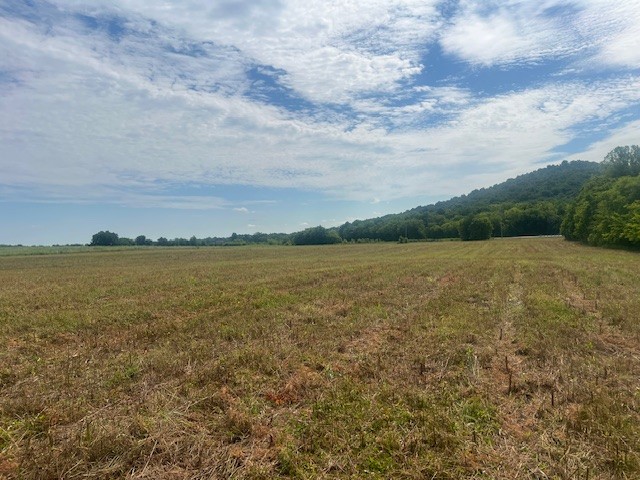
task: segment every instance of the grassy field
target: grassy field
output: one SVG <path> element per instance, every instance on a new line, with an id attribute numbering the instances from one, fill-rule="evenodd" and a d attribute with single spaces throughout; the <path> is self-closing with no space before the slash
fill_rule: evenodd
<path id="1" fill-rule="evenodd" d="M 90 252 L 96 249 L 95 247 L 83 246 L 71 246 L 63 245 L 55 247 L 36 247 L 32 246 L 28 247 L 0 245 L 0 257 L 5 257 L 11 255 L 17 255 L 21 256 L 30 255 L 51 255 L 65 253 L 71 253 Z M 106 249 L 109 248 L 113 250 L 117 249 L 119 247 L 98 247 Z"/>
<path id="2" fill-rule="evenodd" d="M 48 479 L 61 478 L 409 478 L 422 479 L 488 478 L 574 479 L 640 478 L 640 254 L 578 246 L 554 237 L 473 242 L 276 247 L 148 249 L 83 253 L 0 257 L 0 478 Z"/>

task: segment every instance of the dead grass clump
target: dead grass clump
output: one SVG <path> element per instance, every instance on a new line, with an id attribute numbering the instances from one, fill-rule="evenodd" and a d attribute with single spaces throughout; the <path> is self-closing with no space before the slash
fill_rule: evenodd
<path id="1" fill-rule="evenodd" d="M 289 405 L 299 403 L 304 400 L 309 400 L 314 391 L 321 387 L 324 383 L 324 378 L 316 371 L 312 370 L 306 366 L 302 366 L 296 370 L 278 390 L 274 392 L 269 392 L 265 393 L 265 397 L 276 406 Z"/>

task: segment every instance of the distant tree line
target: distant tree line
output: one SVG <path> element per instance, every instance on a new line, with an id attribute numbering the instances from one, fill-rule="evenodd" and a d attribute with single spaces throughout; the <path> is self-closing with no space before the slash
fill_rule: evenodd
<path id="1" fill-rule="evenodd" d="M 562 234 L 568 239 L 599 246 L 612 246 L 634 248 L 640 248 L 640 147 L 634 146 L 617 147 L 606 156 L 602 164 L 603 168 L 602 174 L 593 178 L 585 184 L 573 202 L 569 205 L 561 227 Z"/>
<path id="2" fill-rule="evenodd" d="M 192 235 L 189 239 L 179 237 L 171 239 L 164 237 L 160 237 L 155 241 L 143 235 L 139 235 L 134 239 L 126 237 L 121 237 L 116 233 L 108 231 L 101 231 L 93 235 L 89 245 L 94 246 L 158 246 L 162 247 L 179 246 L 237 246 L 253 244 L 268 244 L 277 245 L 286 244 L 291 242 L 289 234 L 277 233 L 268 234 L 259 232 L 254 234 L 238 234 L 234 233 L 229 237 L 214 237 L 198 238 Z"/>
<path id="3" fill-rule="evenodd" d="M 617 235 L 617 244 L 631 244 L 635 229 L 628 227 L 630 218 L 640 215 L 640 207 L 627 199 L 634 197 L 635 180 L 630 179 L 638 167 L 637 154 L 638 147 L 620 147 L 610 154 L 603 164 L 582 161 L 564 162 L 546 167 L 499 184 L 431 205 L 418 207 L 402 213 L 346 223 L 335 228 L 314 227 L 290 234 L 278 233 L 233 234 L 229 237 L 185 238 L 170 239 L 161 237 L 154 241 L 142 235 L 131 239 L 106 231 L 99 232 L 93 236 L 91 245 L 213 246 L 233 246 L 254 244 L 293 245 L 327 244 L 343 242 L 412 241 L 445 239 L 482 240 L 491 238 L 536 235 L 556 235 L 562 233 L 568 238 L 599 244 L 611 243 L 611 235 Z M 598 223 L 589 215 L 599 207 Z M 605 220 L 609 213 L 617 214 Z"/>
<path id="4" fill-rule="evenodd" d="M 403 213 L 345 223 L 336 230 L 345 241 L 378 240 L 382 241 L 411 240 L 432 240 L 458 238 L 465 240 L 479 240 L 494 237 L 506 237 L 532 235 L 557 235 L 568 205 L 576 196 L 585 182 L 601 171 L 598 163 L 580 161 L 566 162 L 551 166 L 514 178 L 489 188 L 476 190 L 468 194 L 450 200 L 412 209 Z"/>
<path id="5" fill-rule="evenodd" d="M 567 201 L 551 200 L 549 201 L 494 204 L 478 206 L 471 208 L 449 208 L 437 210 L 424 210 L 420 214 L 408 213 L 383 217 L 369 220 L 349 222 L 339 227 L 338 232 L 342 238 L 348 241 L 362 239 L 372 239 L 384 241 L 394 241 L 402 237 L 412 240 L 446 239 L 459 238 L 463 240 L 479 240 L 494 237 L 507 237 L 533 235 L 558 235 L 563 215 L 567 205 Z"/>

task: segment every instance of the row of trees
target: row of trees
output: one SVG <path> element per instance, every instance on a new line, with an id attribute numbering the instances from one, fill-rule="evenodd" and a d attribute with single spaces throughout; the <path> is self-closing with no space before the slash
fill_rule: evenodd
<path id="1" fill-rule="evenodd" d="M 616 147 L 601 164 L 578 161 L 549 166 L 489 188 L 474 191 L 467 195 L 397 214 L 346 223 L 336 228 L 315 227 L 291 234 L 271 234 L 259 233 L 248 235 L 233 234 L 229 237 L 185 238 L 168 239 L 163 237 L 153 241 L 142 235 L 133 239 L 123 238 L 112 232 L 100 232 L 93 236 L 91 245 L 128 245 L 195 246 L 262 244 L 292 244 L 296 245 L 327 244 L 342 242 L 399 241 L 454 238 L 465 240 L 479 240 L 497 237 L 564 234 L 568 239 L 582 241 L 597 245 L 636 245 L 640 240 L 640 147 Z"/>
<path id="2" fill-rule="evenodd" d="M 453 208 L 440 211 L 424 211 L 418 215 L 412 212 L 398 215 L 393 215 L 362 221 L 348 222 L 337 228 L 340 237 L 348 241 L 363 239 L 386 241 L 394 241 L 401 237 L 415 240 L 457 238 L 464 240 L 486 239 L 492 237 L 505 237 L 531 235 L 554 235 L 559 234 L 560 225 L 566 208 L 566 202 L 557 200 L 523 203 L 510 203 L 487 205 L 480 208 L 457 209 Z"/>
<path id="3" fill-rule="evenodd" d="M 159 237 L 155 242 L 142 234 L 134 239 L 124 237 L 120 237 L 115 233 L 108 231 L 101 231 L 93 235 L 90 245 L 95 246 L 222 246 L 235 246 L 253 244 L 265 244 L 282 245 L 286 244 L 303 245 L 312 245 L 341 243 L 343 240 L 335 229 L 329 229 L 319 226 L 292 234 L 284 234 L 280 233 L 272 234 L 259 233 L 242 235 L 234 233 L 229 237 L 210 237 L 199 239 L 194 236 L 188 239 L 182 238 L 177 238 L 170 240 L 164 237 Z"/>
<path id="4" fill-rule="evenodd" d="M 247 234 L 241 235 L 234 233 L 229 237 L 214 237 L 198 238 L 193 236 L 188 239 L 179 237 L 173 239 L 169 239 L 165 237 L 160 237 L 155 241 L 143 235 L 139 235 L 135 239 L 124 237 L 119 237 L 118 234 L 108 231 L 100 231 L 92 236 L 90 246 L 198 246 L 232 246 L 252 244 L 283 244 L 290 243 L 290 235 L 279 233 L 267 234 L 259 232 L 254 234 Z"/>
<path id="5" fill-rule="evenodd" d="M 560 231 L 566 238 L 598 246 L 615 246 L 640 248 L 640 147 L 635 146 L 618 147 L 607 155 L 603 163 L 603 174 L 593 178 L 583 188 L 575 200 L 569 206 Z"/>
<path id="6" fill-rule="evenodd" d="M 562 208 L 548 201 L 537 204 L 523 204 L 496 207 L 483 212 L 464 215 L 454 212 L 448 212 L 444 214 L 425 214 L 419 217 L 413 216 L 392 215 L 370 220 L 348 222 L 337 228 L 327 229 L 321 226 L 313 227 L 291 234 L 269 234 L 259 233 L 247 235 L 233 234 L 229 237 L 209 237 L 201 239 L 194 237 L 169 239 L 161 237 L 154 241 L 142 235 L 135 238 L 119 237 L 115 232 L 103 231 L 93 235 L 90 245 L 97 246 L 151 246 L 228 246 L 253 244 L 294 245 L 331 244 L 343 242 L 368 241 L 398 241 L 458 238 L 465 240 L 479 240 L 502 236 L 541 235 L 558 234 Z"/>
<path id="7" fill-rule="evenodd" d="M 346 223 L 338 228 L 339 235 L 347 241 L 370 240 L 393 241 L 401 237 L 409 239 L 482 238 L 533 235 L 556 235 L 560 233 L 560 226 L 568 205 L 575 197 L 586 181 L 601 171 L 601 164 L 581 161 L 565 162 L 558 165 L 549 166 L 515 178 L 489 188 L 477 190 L 465 195 L 431 205 L 418 207 L 400 214 L 389 215 L 377 218 Z M 474 223 L 471 235 L 468 227 Z M 490 234 L 488 229 L 487 222 L 491 224 Z"/>
<path id="8" fill-rule="evenodd" d="M 140 235 L 133 239 L 125 237 L 121 237 L 116 233 L 108 231 L 100 231 L 92 236 L 92 239 L 90 243 L 91 246 L 144 246 L 157 245 L 161 246 L 170 245 L 177 245 L 179 240 L 184 240 L 186 245 L 189 245 L 189 240 L 177 239 L 170 241 L 163 237 L 161 237 L 155 242 L 144 235 Z"/>

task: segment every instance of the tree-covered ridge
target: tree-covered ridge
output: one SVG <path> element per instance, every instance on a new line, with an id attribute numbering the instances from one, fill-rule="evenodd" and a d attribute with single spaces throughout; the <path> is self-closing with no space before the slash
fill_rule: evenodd
<path id="1" fill-rule="evenodd" d="M 111 232 L 100 232 L 94 236 L 90 245 L 212 246 L 257 244 L 293 244 L 298 245 L 334 243 L 344 241 L 399 241 L 454 238 L 466 240 L 476 240 L 504 236 L 545 235 L 559 234 L 561 224 L 569 205 L 578 194 L 585 183 L 602 171 L 602 164 L 582 161 L 565 162 L 558 165 L 552 165 L 487 188 L 475 190 L 468 194 L 430 205 L 417 207 L 402 213 L 345 223 L 339 227 L 327 229 L 320 226 L 289 234 L 275 233 L 233 234 L 229 237 L 185 238 L 168 239 L 160 236 L 156 242 L 141 235 L 133 239 L 121 237 Z M 605 168 L 626 171 L 624 165 L 612 160 Z"/>
<path id="2" fill-rule="evenodd" d="M 601 167 L 599 163 L 576 160 L 571 162 L 564 161 L 560 164 L 548 166 L 516 177 L 491 187 L 478 189 L 464 195 L 427 207 L 418 207 L 416 209 L 445 206 L 480 206 L 488 204 L 511 203 L 526 203 L 550 200 L 572 200 L 587 180 L 601 171 Z"/>
<path id="3" fill-rule="evenodd" d="M 584 183 L 601 171 L 601 165 L 593 162 L 577 161 L 565 163 L 549 166 L 490 187 L 472 191 L 468 194 L 431 205 L 417 207 L 400 214 L 392 214 L 377 218 L 346 223 L 338 228 L 339 235 L 347 241 L 370 240 L 394 241 L 400 238 L 423 239 L 461 238 L 466 240 L 487 238 L 493 236 L 548 235 L 559 233 L 561 222 L 568 204 L 578 194 Z M 493 226 L 490 230 L 486 228 L 487 221 Z M 484 232 L 475 236 L 469 232 Z M 469 229 L 470 224 L 478 227 Z"/>
<path id="4" fill-rule="evenodd" d="M 592 179 L 586 183 L 575 200 L 569 206 L 562 225 L 561 232 L 567 239 L 579 241 L 598 246 L 615 246 L 640 248 L 640 147 L 635 146 L 618 147 L 608 154 L 603 163 L 603 174 Z"/>

